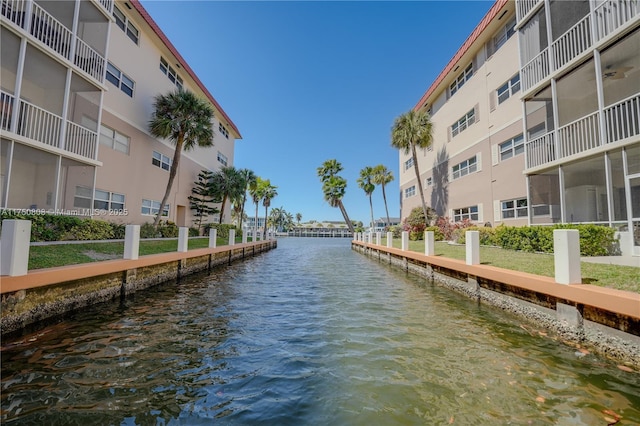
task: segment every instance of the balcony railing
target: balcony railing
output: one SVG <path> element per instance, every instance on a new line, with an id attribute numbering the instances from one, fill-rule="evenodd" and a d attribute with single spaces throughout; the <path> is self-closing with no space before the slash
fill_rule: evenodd
<path id="1" fill-rule="evenodd" d="M 554 69 L 559 69 L 571 60 L 585 51 L 592 45 L 591 30 L 591 23 L 589 14 L 556 40 L 552 43 L 553 61 Z"/>
<path id="2" fill-rule="evenodd" d="M 640 94 L 637 94 L 608 107 L 604 110 L 607 142 L 609 143 L 635 136 L 640 135 Z"/>
<path id="3" fill-rule="evenodd" d="M 557 132 L 558 136 L 559 149 L 558 158 L 569 156 L 583 152 L 601 145 L 601 139 L 599 133 L 598 113 L 594 112 L 573 122 L 560 127 Z"/>
<path id="4" fill-rule="evenodd" d="M 599 114 L 595 112 L 563 126 L 556 131 L 550 132 L 542 136 L 527 142 L 525 147 L 527 168 L 537 167 L 561 158 L 585 152 L 606 144 L 640 136 L 640 93 L 639 93 L 614 104 L 604 109 L 605 140 L 601 140 Z"/>
<path id="5" fill-rule="evenodd" d="M 550 48 L 546 48 L 539 54 L 526 64 L 523 67 L 521 71 L 521 84 L 524 91 L 529 89 L 548 76 L 550 72 L 550 67 L 548 54 Z"/>
<path id="6" fill-rule="evenodd" d="M 530 168 L 542 165 L 555 160 L 556 158 L 555 135 L 553 131 L 542 136 L 527 142 L 526 147 L 527 168 Z"/>
<path id="7" fill-rule="evenodd" d="M 608 0 L 597 7 L 594 12 L 595 18 L 595 22 L 596 40 L 600 40 L 608 35 L 640 13 L 640 2 L 637 0 Z"/>
<path id="8" fill-rule="evenodd" d="M 97 80 L 99 81 L 103 81 L 105 62 L 105 58 L 83 41 L 78 38 L 76 41 L 74 64 Z"/>
<path id="9" fill-rule="evenodd" d="M 535 8 L 537 4 L 542 2 L 544 0 L 519 0 L 516 2 L 517 16 L 518 22 L 520 22 L 531 10 Z"/>
<path id="10" fill-rule="evenodd" d="M 63 118 L 24 100 L 16 100 L 14 96 L 4 91 L 0 91 L 0 124 L 2 129 L 45 144 L 57 148 L 91 159 L 96 159 L 96 149 L 98 138 L 97 133 L 93 131 L 69 121 L 66 122 L 66 135 L 64 147 L 60 142 L 61 131 L 63 124 Z M 14 127 L 12 127 L 12 119 L 15 111 L 18 115 Z"/>
<path id="11" fill-rule="evenodd" d="M 33 18 L 30 27 L 30 33 L 36 38 L 65 58 L 69 59 L 69 53 L 72 34 L 66 27 L 43 9 L 37 3 L 33 3 L 33 7 L 32 14 Z"/>
<path id="12" fill-rule="evenodd" d="M 113 9 L 114 1 L 112 0 L 98 0 L 99 3 L 106 9 L 109 14 L 111 14 L 113 13 Z"/>
<path id="13" fill-rule="evenodd" d="M 106 60 L 103 56 L 78 37 L 76 37 L 76 45 L 73 59 L 71 56 L 71 43 L 73 35 L 71 31 L 47 12 L 35 2 L 32 2 L 31 19 L 25 19 L 27 7 L 27 2 L 23 0 L 1 0 L 1 6 L 0 10 L 3 16 L 27 31 L 34 37 L 52 49 L 65 59 L 72 60 L 74 64 L 100 82 L 104 82 L 103 78 Z M 100 4 L 112 11 L 113 5 L 113 0 L 100 0 Z"/>

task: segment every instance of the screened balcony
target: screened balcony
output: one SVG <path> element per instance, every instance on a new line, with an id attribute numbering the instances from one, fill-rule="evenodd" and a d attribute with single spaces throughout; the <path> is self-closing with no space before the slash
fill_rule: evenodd
<path id="1" fill-rule="evenodd" d="M 521 76 L 523 91 L 526 91 L 544 80 L 553 72 L 559 70 L 587 51 L 594 45 L 640 15 L 640 2 L 636 0 L 606 0 L 592 11 L 588 10 L 590 2 L 551 0 L 551 32 L 553 39 L 549 46 L 546 41 L 546 12 L 543 8 L 533 16 L 521 30 L 522 69 Z M 520 20 L 540 2 L 531 0 L 518 1 L 519 16 Z"/>
<path id="2" fill-rule="evenodd" d="M 105 15 L 97 9 L 93 2 L 80 2 L 79 26 L 79 33 L 75 37 L 70 29 L 73 25 L 73 8 L 68 7 L 68 2 L 49 1 L 37 2 L 25 0 L 2 0 L 0 11 L 3 18 L 8 20 L 28 33 L 61 57 L 71 62 L 88 75 L 101 83 L 104 81 L 107 31 L 109 21 Z M 102 8 L 113 8 L 112 1 L 102 0 L 97 5 Z"/>

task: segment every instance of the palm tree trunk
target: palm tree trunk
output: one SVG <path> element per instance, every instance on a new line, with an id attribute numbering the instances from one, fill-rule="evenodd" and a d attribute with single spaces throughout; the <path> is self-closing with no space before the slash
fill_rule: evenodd
<path id="1" fill-rule="evenodd" d="M 385 185 L 386 184 L 382 183 L 382 190 L 385 208 L 387 220 L 387 227 L 391 226 L 387 203 L 385 189 Z"/>
<path id="2" fill-rule="evenodd" d="M 179 163 L 181 156 L 182 149 L 184 141 L 184 137 L 181 135 L 178 139 L 176 143 L 173 160 L 170 170 L 169 178 L 164 196 L 160 204 L 159 210 L 154 221 L 153 227 L 157 229 L 158 225 L 164 209 L 169 197 L 175 177 L 176 177 Z"/>
<path id="3" fill-rule="evenodd" d="M 422 183 L 418 166 L 418 162 L 416 149 L 415 144 L 412 144 L 412 154 L 417 181 L 419 191 L 424 215 L 425 219 L 425 225 L 428 225 L 427 209 L 423 191 Z"/>
<path id="4" fill-rule="evenodd" d="M 349 218 L 345 208 L 341 200 L 339 200 L 339 207 L 347 224 L 348 228 L 350 232 L 355 233 L 355 231 L 352 223 Z"/>
<path id="5" fill-rule="evenodd" d="M 373 196 L 369 195 L 370 206 L 371 220 L 371 227 L 372 229 L 375 228 L 374 223 L 373 207 L 372 202 L 372 197 Z"/>
<path id="6" fill-rule="evenodd" d="M 255 238 L 257 238 L 258 224 L 258 212 L 259 206 L 258 208 L 258 203 L 256 203 L 255 217 L 254 226 L 254 234 Z"/>
<path id="7" fill-rule="evenodd" d="M 267 236 L 267 228 L 268 212 L 268 208 L 269 207 L 265 206 L 265 217 L 263 235 L 263 240 L 266 240 Z"/>
<path id="8" fill-rule="evenodd" d="M 219 224 L 222 224 L 223 220 L 223 218 L 224 210 L 227 198 L 226 194 L 223 198 L 221 206 L 221 208 L 219 220 Z"/>

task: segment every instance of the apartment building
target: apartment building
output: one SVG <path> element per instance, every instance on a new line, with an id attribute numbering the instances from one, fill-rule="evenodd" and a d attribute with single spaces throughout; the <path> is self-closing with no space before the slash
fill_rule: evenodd
<path id="1" fill-rule="evenodd" d="M 419 158 L 427 203 L 441 215 L 456 221 L 468 219 L 480 224 L 513 225 L 568 223 L 596 223 L 615 227 L 620 231 L 622 252 L 640 254 L 640 54 L 640 2 L 622 0 L 590 1 L 532 0 L 512 1 L 498 0 L 414 108 L 430 111 L 434 127 L 434 145 Z M 420 205 L 411 157 L 400 154 L 401 216 L 406 217 L 412 208 Z"/>
<path id="2" fill-rule="evenodd" d="M 195 73 L 138 1 L 88 0 L 57 1 L 35 0 L 1 0 L 1 62 L 0 123 L 2 133 L 0 167 L 0 207 L 86 216 L 123 223 L 141 224 L 153 220 L 165 191 L 174 150 L 171 142 L 152 137 L 148 130 L 154 97 L 178 89 L 186 89 L 209 101 L 214 111 L 214 147 L 184 152 L 164 216 L 180 226 L 191 226 L 193 218 L 187 198 L 200 170 L 216 171 L 223 165 L 233 166 L 235 140 L 241 137 L 237 128 Z M 230 221 L 230 212 L 226 211 L 223 217 Z"/>

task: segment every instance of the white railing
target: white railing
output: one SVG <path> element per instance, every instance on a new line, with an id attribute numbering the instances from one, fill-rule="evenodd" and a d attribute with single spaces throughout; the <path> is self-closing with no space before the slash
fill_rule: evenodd
<path id="1" fill-rule="evenodd" d="M 598 111 L 588 115 L 563 126 L 557 130 L 559 146 L 558 158 L 564 157 L 580 153 L 596 147 L 602 145 L 599 133 L 599 126 Z"/>
<path id="2" fill-rule="evenodd" d="M 527 142 L 526 147 L 527 168 L 530 168 L 542 165 L 555 160 L 556 158 L 555 138 L 555 134 L 553 131 L 542 136 Z"/>
<path id="3" fill-rule="evenodd" d="M 0 94 L 0 128 L 4 130 L 9 131 L 13 114 L 13 109 L 15 102 L 15 98 L 10 94 L 3 91 Z"/>
<path id="4" fill-rule="evenodd" d="M 524 66 L 523 67 L 521 73 L 521 82 L 523 90 L 526 91 L 548 76 L 550 72 L 549 59 L 549 48 L 546 48 Z"/>
<path id="5" fill-rule="evenodd" d="M 59 148 L 60 133 L 62 122 L 62 118 L 24 100 L 20 100 L 19 116 L 17 126 L 16 133 L 31 139 Z"/>
<path id="6" fill-rule="evenodd" d="M 103 82 L 104 69 L 105 65 L 105 58 L 86 43 L 77 37 L 76 42 L 74 64 L 97 80 Z"/>
<path id="7" fill-rule="evenodd" d="M 113 7 L 114 3 L 113 0 L 98 0 L 99 3 L 107 10 L 109 14 L 112 14 L 113 12 Z"/>
<path id="8" fill-rule="evenodd" d="M 640 95 L 639 93 L 604 109 L 607 142 L 609 143 L 635 136 L 640 135 Z"/>
<path id="9" fill-rule="evenodd" d="M 519 23 L 531 10 L 535 8 L 537 4 L 542 2 L 544 0 L 517 0 L 516 2 L 517 18 Z"/>
<path id="10" fill-rule="evenodd" d="M 588 14 L 580 21 L 551 44 L 552 45 L 554 71 L 560 68 L 571 60 L 585 51 L 592 45 L 591 28 L 591 22 L 590 17 Z"/>
<path id="11" fill-rule="evenodd" d="M 30 26 L 30 33 L 36 38 L 65 58 L 69 59 L 70 44 L 72 35 L 71 31 L 42 8 L 37 3 L 33 3 L 32 20 Z"/>
<path id="12" fill-rule="evenodd" d="M 595 18 L 595 36 L 596 40 L 600 40 L 608 35 L 640 13 L 640 0 L 608 0 L 597 7 L 594 12 Z"/>
<path id="13" fill-rule="evenodd" d="M 91 130 L 72 122 L 67 121 L 67 130 L 65 144 L 65 150 L 89 158 L 95 159 L 96 146 L 97 140 L 97 133 Z"/>
<path id="14" fill-rule="evenodd" d="M 23 28 L 25 23 L 24 16 L 25 16 L 26 4 L 25 0 L 1 0 L 1 14 L 6 18 L 17 25 Z"/>

